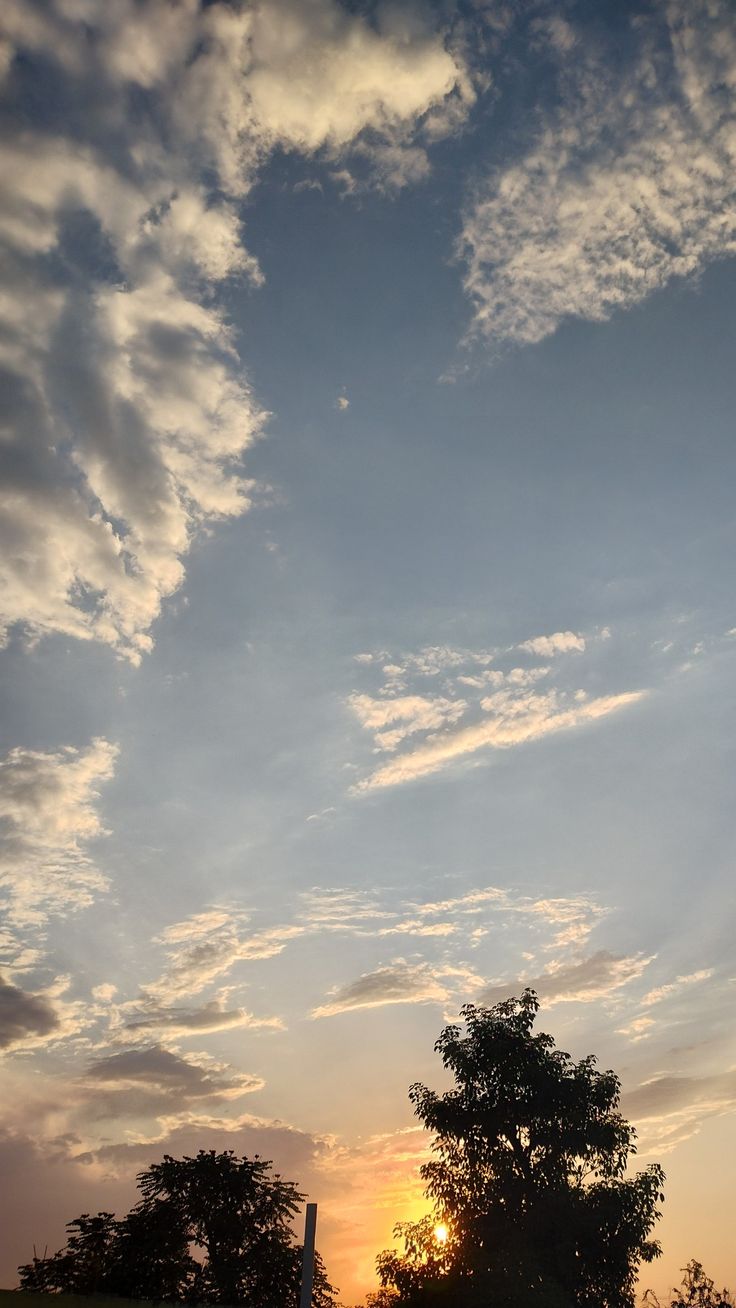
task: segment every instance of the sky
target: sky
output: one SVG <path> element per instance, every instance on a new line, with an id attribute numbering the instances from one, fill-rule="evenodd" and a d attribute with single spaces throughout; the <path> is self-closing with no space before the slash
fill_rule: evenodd
<path id="1" fill-rule="evenodd" d="M 662 1290 L 693 1256 L 720 1282 L 734 1281 L 729 1157 L 736 1146 L 733 934 L 734 390 L 736 28 L 731 0 L 441 0 L 399 5 L 329 1 L 4 0 L 0 19 L 2 319 L 0 882 L 1 1285 L 13 1286 L 17 1264 L 64 1243 L 64 1223 L 83 1211 L 127 1210 L 141 1166 L 202 1147 L 261 1153 L 319 1202 L 318 1243 L 346 1304 L 374 1288 L 374 1259 L 398 1221 L 424 1212 L 418 1169 L 428 1145 L 406 1098 L 409 1083 L 445 1084 L 433 1041 L 465 1002 L 491 1004 L 532 984 L 543 1002 L 538 1023 L 578 1058 L 591 1052 L 619 1072 L 642 1163 L 661 1160 L 667 1172 L 661 1258 L 644 1282 Z"/>

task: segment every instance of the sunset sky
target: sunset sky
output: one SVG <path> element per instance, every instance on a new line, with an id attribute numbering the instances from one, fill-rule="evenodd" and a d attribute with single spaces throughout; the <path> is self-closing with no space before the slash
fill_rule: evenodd
<path id="1" fill-rule="evenodd" d="M 213 1146 L 271 1157 L 320 1204 L 318 1243 L 346 1304 L 364 1296 L 395 1221 L 423 1212 L 416 1170 L 427 1144 L 406 1097 L 410 1081 L 443 1084 L 433 1040 L 464 1002 L 494 1002 L 532 983 L 543 1000 L 539 1023 L 577 1057 L 592 1051 L 619 1073 L 644 1162 L 661 1160 L 668 1174 L 661 1261 L 644 1280 L 661 1290 L 693 1256 L 718 1280 L 734 1283 L 732 1177 L 736 1143 L 734 904 L 734 303 L 736 295 L 736 24 L 732 0 L 426 0 L 397 4 L 357 0 L 112 0 L 3 0 L 0 241 L 2 245 L 0 568 L 1 673 L 0 1285 L 14 1286 L 16 1264 L 63 1243 L 65 1222 L 83 1211 L 128 1208 L 139 1168 L 161 1157 Z"/>

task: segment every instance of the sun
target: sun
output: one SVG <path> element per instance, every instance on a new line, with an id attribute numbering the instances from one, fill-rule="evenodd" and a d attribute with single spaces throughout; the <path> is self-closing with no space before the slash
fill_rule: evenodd
<path id="1" fill-rule="evenodd" d="M 434 1229 L 434 1238 L 438 1244 L 443 1245 L 447 1242 L 448 1236 L 448 1227 L 444 1224 L 437 1224 Z"/>

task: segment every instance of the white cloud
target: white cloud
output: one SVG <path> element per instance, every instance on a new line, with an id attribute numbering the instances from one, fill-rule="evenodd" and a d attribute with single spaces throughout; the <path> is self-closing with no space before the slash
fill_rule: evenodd
<path id="1" fill-rule="evenodd" d="M 565 696 L 554 692 L 544 695 L 527 692 L 515 696 L 503 691 L 483 701 L 483 706 L 491 716 L 486 720 L 452 731 L 445 731 L 375 770 L 372 774 L 354 787 L 354 794 L 406 783 L 437 772 L 484 749 L 504 749 L 536 740 L 555 732 L 580 726 L 607 716 L 641 700 L 645 692 L 638 691 L 606 696 L 571 705 Z"/>
<path id="2" fill-rule="evenodd" d="M 548 117 L 534 146 L 521 158 L 499 169 L 482 188 L 466 213 L 459 247 L 466 263 L 465 286 L 474 303 L 473 333 L 491 339 L 530 343 L 542 339 L 569 317 L 604 320 L 616 309 L 633 306 L 673 278 L 694 275 L 710 261 L 736 252 L 736 223 L 733 180 L 736 157 L 736 118 L 733 111 L 736 63 L 731 6 L 727 0 L 673 0 L 636 28 L 641 53 L 629 73 L 612 72 L 620 63 L 584 54 L 578 41 L 572 54 L 558 45 L 559 54 L 574 61 L 566 69 L 563 109 Z M 664 17 L 670 27 L 663 40 L 660 24 Z"/>
<path id="3" fill-rule="evenodd" d="M 0 889 L 4 899 L 6 919 L 13 926 L 39 925 L 50 915 L 87 906 L 108 884 L 86 850 L 89 842 L 106 834 L 96 808 L 99 784 L 112 778 L 118 747 L 98 738 L 82 751 L 68 747 L 56 753 L 15 748 L 0 761 L 0 818 L 3 828 L 0 844 Z"/>
<path id="4" fill-rule="evenodd" d="M 349 148 L 361 152 L 381 185 L 403 185 L 427 160 L 416 134 L 431 116 L 435 131 L 448 102 L 467 107 L 473 95 L 466 75 L 437 32 L 385 11 L 377 28 L 332 0 L 275 0 L 242 8 L 165 0 L 85 4 L 39 9 L 8 0 L 3 9 L 8 88 L 32 75 L 32 62 L 10 58 L 30 51 L 58 63 L 67 102 L 84 112 L 68 114 L 78 139 L 24 129 L 1 152 L 4 187 L 0 229 L 10 275 L 0 306 L 3 327 L 0 358 L 8 407 L 5 480 L 0 498 L 0 636 L 18 626 L 32 638 L 52 632 L 105 643 L 136 664 L 152 645 L 151 629 L 165 600 L 183 584 L 185 559 L 195 537 L 207 525 L 248 510 L 254 488 L 242 473 L 241 459 L 260 431 L 265 417 L 248 387 L 230 329 L 212 294 L 220 281 L 235 276 L 261 281 L 262 273 L 244 245 L 234 199 L 248 193 L 262 163 L 276 147 L 337 158 Z M 68 236 L 69 222 L 83 215 L 103 255 L 88 258 L 88 241 Z M 136 86 L 147 92 L 145 123 L 129 103 Z"/>
<path id="5" fill-rule="evenodd" d="M 349 700 L 350 706 L 364 728 L 375 731 L 375 743 L 383 750 L 392 751 L 408 736 L 421 731 L 433 730 L 457 721 L 468 707 L 464 700 L 450 700 L 446 698 L 410 695 L 387 699 L 376 699 L 367 695 L 353 694 Z"/>
<path id="6" fill-rule="evenodd" d="M 587 690 L 551 687 L 541 693 L 537 683 L 567 676 L 564 660 L 533 666 L 514 666 L 513 660 L 521 652 L 553 659 L 559 654 L 594 655 L 584 636 L 565 630 L 533 637 L 505 649 L 456 649 L 445 646 L 428 646 L 415 653 L 392 654 L 383 650 L 356 656 L 364 677 L 383 678 L 375 694 L 353 692 L 346 702 L 364 729 L 372 733 L 375 751 L 395 755 L 353 786 L 353 794 L 407 782 L 438 771 L 481 750 L 507 748 L 601 718 L 640 700 L 647 692 L 632 691 L 589 698 Z M 441 693 L 426 694 L 426 679 L 431 679 Z"/>
<path id="7" fill-rule="evenodd" d="M 585 638 L 573 632 L 565 631 L 531 638 L 521 643 L 518 648 L 537 654 L 543 657 L 552 657 L 558 653 L 577 652 L 583 652 L 586 647 Z"/>
<path id="8" fill-rule="evenodd" d="M 643 1015 L 634 1018 L 624 1027 L 617 1028 L 617 1033 L 628 1037 L 632 1042 L 637 1043 L 648 1038 L 656 1024 L 654 1019 Z"/>
<path id="9" fill-rule="evenodd" d="M 654 988 L 645 995 L 640 1002 L 642 1007 L 650 1007 L 693 985 L 698 984 L 711 978 L 715 970 L 711 968 L 701 969 L 693 973 L 679 976 L 673 981 Z"/>

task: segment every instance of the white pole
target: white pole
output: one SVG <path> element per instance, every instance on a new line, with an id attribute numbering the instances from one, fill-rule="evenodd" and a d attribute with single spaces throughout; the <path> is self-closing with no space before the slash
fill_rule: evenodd
<path id="1" fill-rule="evenodd" d="M 303 1250 L 303 1260 L 300 1302 L 299 1308 L 312 1308 L 312 1295 L 314 1271 L 317 1203 L 308 1203 L 306 1207 L 305 1230 Z"/>

